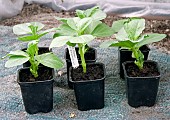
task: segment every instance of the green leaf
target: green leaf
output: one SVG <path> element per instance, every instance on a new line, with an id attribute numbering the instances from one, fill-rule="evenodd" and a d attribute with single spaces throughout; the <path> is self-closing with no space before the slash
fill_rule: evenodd
<path id="1" fill-rule="evenodd" d="M 90 9 L 87 9 L 84 13 L 86 17 L 92 17 L 92 19 L 98 21 L 98 20 L 102 20 L 106 18 L 106 13 L 101 10 L 100 10 L 99 6 L 96 6 Z"/>
<path id="2" fill-rule="evenodd" d="M 135 43 L 129 40 L 125 40 L 127 41 L 113 41 L 113 43 L 109 46 L 112 47 L 122 47 L 130 49 L 137 43 Z"/>
<path id="3" fill-rule="evenodd" d="M 98 10 L 93 14 L 90 16 L 94 19 L 92 20 L 97 20 L 95 21 L 100 20 L 101 20 L 105 19 L 107 15 L 106 14 L 106 13 L 101 10 Z"/>
<path id="4" fill-rule="evenodd" d="M 116 39 L 121 41 L 128 40 L 129 40 L 128 34 L 126 32 L 124 28 L 121 28 L 119 32 L 116 34 L 115 35 Z"/>
<path id="5" fill-rule="evenodd" d="M 30 23 L 23 23 L 25 24 L 20 24 L 13 26 L 13 33 L 17 35 L 31 34 L 29 33 L 31 33 L 31 29 L 27 26 L 30 26 L 32 24 Z"/>
<path id="6" fill-rule="evenodd" d="M 37 30 L 39 31 L 40 30 L 45 26 L 41 23 L 39 22 L 32 22 L 30 23 L 19 24 L 14 26 L 13 27 L 13 33 L 17 35 L 21 35 L 30 34 L 32 33 L 31 29 L 28 27 L 32 25 L 35 26 L 39 27 L 38 28 Z"/>
<path id="7" fill-rule="evenodd" d="M 79 31 L 83 32 L 88 26 L 92 21 L 92 19 L 90 18 L 84 18 L 80 20 L 77 22 L 78 31 Z"/>
<path id="8" fill-rule="evenodd" d="M 100 24 L 95 28 L 91 34 L 94 36 L 100 37 L 104 37 L 113 35 L 114 33 L 115 32 L 111 30 L 113 29 L 111 28 L 105 24 L 103 23 Z"/>
<path id="9" fill-rule="evenodd" d="M 54 38 L 51 43 L 49 48 L 58 47 L 64 46 L 70 39 L 72 37 L 68 36 L 60 36 L 55 38 Z"/>
<path id="10" fill-rule="evenodd" d="M 18 56 L 29 57 L 29 56 L 26 52 L 19 50 L 15 50 L 17 51 L 12 51 L 8 54 L 11 55 L 12 55 L 15 56 L 13 55 Z"/>
<path id="11" fill-rule="evenodd" d="M 80 20 L 81 19 L 77 17 L 73 17 L 75 18 L 69 19 L 68 18 L 67 23 L 72 29 L 77 30 L 77 24 Z"/>
<path id="12" fill-rule="evenodd" d="M 50 32 L 58 30 L 58 28 L 52 28 L 44 31 L 40 31 L 39 34 L 41 34 L 46 33 L 46 34 Z"/>
<path id="13" fill-rule="evenodd" d="M 13 55 L 9 57 L 9 60 L 5 63 L 5 67 L 12 67 L 20 65 L 28 61 L 29 59 L 29 57 L 21 56 L 15 55 Z"/>
<path id="14" fill-rule="evenodd" d="M 83 19 L 81 18 L 85 18 L 84 11 L 82 10 L 76 10 L 76 14 L 79 18 Z"/>
<path id="15" fill-rule="evenodd" d="M 85 16 L 87 17 L 91 17 L 98 9 L 99 11 L 99 6 L 95 6 L 91 8 L 84 11 Z"/>
<path id="16" fill-rule="evenodd" d="M 62 60 L 60 60 L 57 56 L 52 53 L 44 53 L 46 54 L 42 54 L 35 57 L 35 59 L 45 66 L 52 68 L 58 69 L 62 67 L 63 67 L 64 63 L 63 64 Z"/>
<path id="17" fill-rule="evenodd" d="M 87 43 L 93 40 L 95 37 L 91 35 L 82 35 L 80 36 L 74 37 L 70 37 L 69 41 L 72 43 Z"/>
<path id="18" fill-rule="evenodd" d="M 128 38 L 132 40 L 137 40 L 139 37 L 141 33 L 142 33 L 145 28 L 145 19 L 133 19 L 129 22 L 127 22 L 124 24 L 124 28 L 127 34 L 128 34 Z"/>
<path id="19" fill-rule="evenodd" d="M 33 27 L 37 26 L 38 27 L 37 31 L 39 31 L 44 28 L 45 25 L 39 22 L 31 22 L 31 25 L 35 26 Z"/>
<path id="20" fill-rule="evenodd" d="M 37 36 L 33 35 L 29 36 L 26 36 L 18 37 L 18 40 L 24 41 L 28 41 L 37 40 L 39 38 L 37 34 Z"/>
<path id="21" fill-rule="evenodd" d="M 59 30 L 57 31 L 58 35 L 59 35 L 62 36 L 60 35 L 65 36 L 76 36 L 77 34 L 77 32 L 68 25 L 67 24 L 63 24 L 59 26 Z"/>
<path id="22" fill-rule="evenodd" d="M 101 23 L 103 22 L 99 21 L 92 21 L 89 25 L 85 30 L 86 35 L 87 34 L 91 34 L 96 27 Z"/>
<path id="23" fill-rule="evenodd" d="M 163 34 L 154 33 L 150 34 L 147 34 L 146 38 L 145 36 L 144 39 L 140 41 L 140 42 L 136 44 L 136 46 L 141 47 L 141 46 L 155 42 L 157 42 L 165 38 L 166 36 L 166 34 Z"/>
<path id="24" fill-rule="evenodd" d="M 114 32 L 115 33 L 119 31 L 124 25 L 124 23 L 128 21 L 128 19 L 121 19 L 123 20 L 114 21 L 112 24 L 112 29 Z"/>

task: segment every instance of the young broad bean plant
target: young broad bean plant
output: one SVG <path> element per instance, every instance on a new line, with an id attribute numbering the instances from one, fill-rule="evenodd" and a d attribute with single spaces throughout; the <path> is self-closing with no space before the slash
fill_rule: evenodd
<path id="1" fill-rule="evenodd" d="M 19 35 L 18 40 L 28 42 L 27 50 L 25 51 L 18 50 L 9 52 L 9 54 L 2 58 L 9 57 L 8 61 L 6 62 L 5 67 L 11 67 L 20 65 L 28 61 L 31 63 L 30 70 L 30 71 L 35 78 L 38 77 L 38 67 L 40 63 L 44 65 L 45 66 L 57 69 L 61 68 L 63 66 L 63 62 L 55 55 L 51 52 L 38 55 L 38 45 L 40 38 L 53 29 L 44 31 L 40 30 L 45 26 L 41 23 L 37 22 L 31 22 L 33 23 L 29 23 L 19 24 L 14 26 L 13 29 L 14 34 Z"/>
<path id="2" fill-rule="evenodd" d="M 84 55 L 88 50 L 88 48 L 89 48 L 87 44 L 91 41 L 96 37 L 101 37 L 110 36 L 114 33 L 113 32 L 110 27 L 100 21 L 101 20 L 105 18 L 106 18 L 106 13 L 105 13 L 101 10 L 100 10 L 98 6 L 94 6 L 96 7 L 82 11 L 84 10 L 76 10 L 76 13 L 77 17 L 71 18 L 56 18 L 62 22 L 64 23 L 60 25 L 56 33 L 55 35 L 54 33 L 54 38 L 52 42 L 51 43 L 50 48 L 64 46 L 62 45 L 66 45 L 74 47 L 77 45 L 79 49 L 79 53 L 81 58 L 81 63 L 83 68 L 83 72 L 86 73 L 86 64 L 85 60 Z"/>
<path id="3" fill-rule="evenodd" d="M 144 45 L 159 41 L 166 37 L 166 35 L 164 34 L 153 33 L 147 34 L 142 34 L 142 33 L 145 28 L 145 19 L 139 18 L 130 18 L 128 19 L 120 20 L 113 23 L 113 29 L 115 32 L 119 32 L 115 35 L 116 39 L 117 40 L 108 41 L 104 42 L 99 46 L 104 48 L 111 47 L 120 47 L 130 49 L 128 50 L 132 51 L 132 57 L 136 59 L 135 62 L 139 69 L 143 69 L 144 57 L 143 53 L 139 50 L 140 47 Z"/>

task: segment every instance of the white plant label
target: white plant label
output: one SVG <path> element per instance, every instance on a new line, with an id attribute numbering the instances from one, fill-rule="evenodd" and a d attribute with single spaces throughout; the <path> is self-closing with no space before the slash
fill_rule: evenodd
<path id="1" fill-rule="evenodd" d="M 75 47 L 67 46 L 69 51 L 69 53 L 71 60 L 72 66 L 73 68 L 77 68 L 79 65 L 76 52 Z"/>

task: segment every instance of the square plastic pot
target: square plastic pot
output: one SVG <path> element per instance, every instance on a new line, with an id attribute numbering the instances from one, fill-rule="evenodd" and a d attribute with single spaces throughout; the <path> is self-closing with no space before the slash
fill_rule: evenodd
<path id="1" fill-rule="evenodd" d="M 85 54 L 85 59 L 86 63 L 92 63 L 96 62 L 97 56 L 97 50 L 94 48 L 89 48 L 89 49 Z M 70 89 L 73 89 L 73 84 L 70 80 L 69 82 L 69 69 L 72 65 L 71 60 L 68 49 L 67 47 L 65 50 L 65 57 L 67 69 L 67 79 L 68 85 Z M 81 61 L 80 56 L 78 52 L 79 48 L 78 50 L 78 47 L 75 48 L 79 64 L 81 64 Z"/>
<path id="2" fill-rule="evenodd" d="M 128 103 L 131 107 L 135 107 L 146 106 L 150 107 L 154 105 L 156 101 L 158 89 L 160 77 L 160 74 L 159 76 L 145 77 L 129 77 L 127 74 L 127 69 L 126 69 L 129 64 L 134 63 L 133 61 L 128 61 L 123 63 L 123 68 L 125 76 L 126 84 L 126 91 L 128 102 Z M 157 69 L 159 72 L 160 73 L 157 62 L 152 61 L 144 61 L 147 62 L 154 63 L 157 67 Z"/>
<path id="3" fill-rule="evenodd" d="M 104 86 L 105 77 L 105 68 L 104 64 L 100 63 L 91 63 L 87 64 L 87 67 L 90 67 L 88 66 L 93 64 L 96 65 L 100 65 L 102 68 L 103 73 L 100 74 L 104 74 L 104 76 L 102 78 L 93 80 L 79 81 L 73 81 L 74 78 L 71 77 L 73 75 L 70 75 L 70 78 L 69 80 L 73 83 L 74 87 L 75 97 L 76 97 L 77 105 L 79 110 L 84 111 L 94 109 L 102 109 L 104 106 L 104 88 L 105 84 Z M 74 70 L 71 66 L 70 68 L 70 73 Z"/>
<path id="4" fill-rule="evenodd" d="M 118 56 L 119 66 L 119 70 L 120 78 L 124 79 L 124 74 L 123 70 L 122 63 L 126 61 L 135 61 L 134 57 L 133 59 L 132 56 L 132 51 L 131 51 L 127 49 L 123 49 L 119 47 L 118 50 Z M 148 46 L 145 45 L 140 48 L 141 51 L 144 55 L 144 60 L 147 60 L 148 58 L 149 53 L 150 49 Z"/>
<path id="5" fill-rule="evenodd" d="M 23 82 L 20 77 L 24 75 L 22 74 L 26 74 L 30 72 L 29 69 L 29 67 L 25 67 L 18 70 L 17 79 L 18 84 L 20 85 L 23 101 L 25 108 L 26 112 L 30 114 L 35 114 L 39 112 L 41 112 L 45 113 L 50 112 L 53 108 L 53 91 L 54 73 L 54 69 L 50 68 L 48 68 L 50 72 L 49 73 L 52 78 L 53 79 L 47 80 L 38 81 L 32 82 Z M 45 69 L 42 67 L 38 68 L 41 69 Z M 47 67 L 44 68 L 47 69 Z"/>

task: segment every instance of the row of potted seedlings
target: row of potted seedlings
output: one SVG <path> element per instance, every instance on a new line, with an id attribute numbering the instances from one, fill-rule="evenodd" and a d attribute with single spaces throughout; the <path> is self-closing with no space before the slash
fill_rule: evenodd
<path id="1" fill-rule="evenodd" d="M 105 67 L 103 63 L 96 62 L 97 57 L 97 53 L 96 49 L 89 47 L 88 43 L 92 41 L 96 37 L 106 37 L 115 34 L 116 40 L 103 42 L 100 46 L 104 48 L 111 47 L 119 47 L 119 59 L 120 77 L 125 78 L 128 103 L 131 107 L 148 106 L 153 106 L 155 103 L 158 89 L 160 74 L 157 63 L 153 61 L 147 61 L 149 50 L 146 44 L 159 41 L 167 36 L 166 35 L 153 33 L 151 34 L 142 34 L 145 27 L 145 20 L 141 18 L 132 18 L 115 21 L 111 28 L 101 21 L 106 18 L 106 14 L 96 6 L 86 10 L 76 10 L 77 17 L 71 18 L 55 18 L 63 23 L 58 28 L 42 31 L 44 25 L 38 22 L 20 24 L 13 27 L 13 32 L 18 35 L 19 40 L 28 42 L 28 47 L 22 50 L 12 51 L 3 58 L 9 57 L 8 61 L 6 62 L 5 67 L 11 67 L 23 64 L 23 67 L 18 72 L 17 80 L 20 86 L 25 108 L 28 113 L 33 114 L 40 112 L 48 112 L 52 110 L 53 106 L 53 91 L 54 73 L 54 69 L 59 69 L 63 66 L 63 62 L 55 55 L 53 53 L 51 49 L 55 47 L 60 47 L 66 45 L 65 56 L 67 68 L 67 76 L 69 88 L 74 89 L 78 108 L 80 110 L 100 109 L 104 107 L 104 95 Z M 51 31 L 56 31 L 49 48 L 39 48 L 38 43 L 40 38 Z"/>

